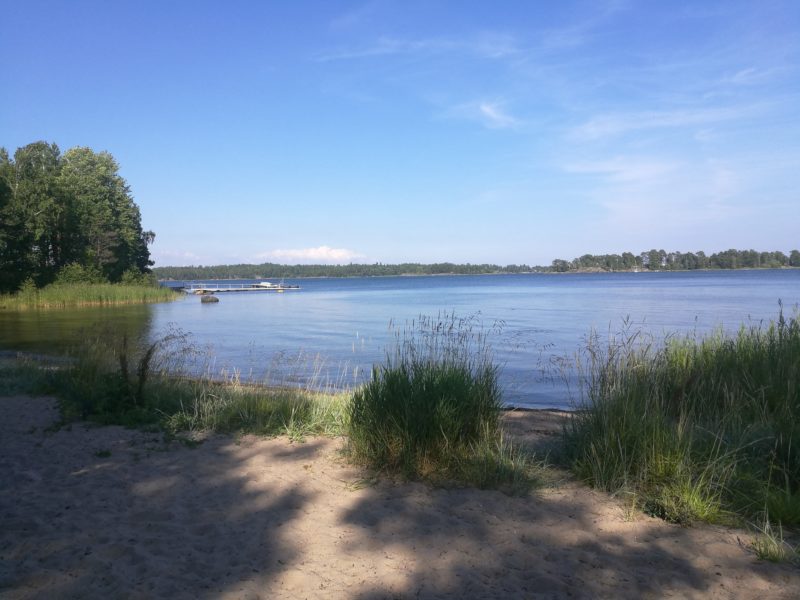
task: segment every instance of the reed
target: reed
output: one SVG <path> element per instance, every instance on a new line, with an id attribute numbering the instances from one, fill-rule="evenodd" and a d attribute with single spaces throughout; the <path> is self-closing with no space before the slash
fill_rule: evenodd
<path id="1" fill-rule="evenodd" d="M 640 332 L 624 331 L 602 347 L 593 336 L 581 360 L 583 387 L 582 406 L 565 430 L 565 455 L 575 472 L 593 485 L 614 492 L 633 492 L 641 509 L 674 522 L 739 520 L 768 515 L 768 520 L 788 526 L 800 525 L 800 325 L 796 317 L 785 319 L 782 310 L 776 321 L 742 328 L 733 336 L 718 332 L 705 338 L 675 337 L 658 346 Z"/>
<path id="2" fill-rule="evenodd" d="M 172 301 L 181 296 L 168 288 L 147 285 L 101 284 L 75 283 L 77 284 L 52 284 L 40 289 L 30 286 L 25 286 L 16 294 L 0 295 L 0 309 L 19 310 L 44 309 L 54 309 L 71 307 L 150 303 Z"/>

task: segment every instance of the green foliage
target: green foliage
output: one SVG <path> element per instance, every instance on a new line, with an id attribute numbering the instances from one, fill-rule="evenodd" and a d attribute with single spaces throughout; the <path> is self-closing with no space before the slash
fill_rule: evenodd
<path id="1" fill-rule="evenodd" d="M 0 149 L 0 294 L 16 290 L 24 279 L 31 277 L 39 287 L 47 285 L 63 274 L 62 280 L 69 283 L 88 280 L 117 282 L 129 268 L 144 273 L 151 264 L 147 245 L 152 242 L 154 234 L 142 230 L 139 210 L 132 198 L 127 184 L 118 173 L 118 165 L 110 154 L 80 147 L 71 149 L 62 155 L 55 143 L 35 142 L 17 150 L 12 160 L 4 149 Z M 88 270 L 84 274 L 68 269 L 73 264 Z"/>
<path id="2" fill-rule="evenodd" d="M 133 286 L 150 286 L 154 287 L 159 285 L 156 276 L 150 272 L 143 272 L 132 268 L 125 271 L 120 278 L 120 282 L 122 285 Z"/>
<path id="3" fill-rule="evenodd" d="M 497 368 L 492 362 L 489 349 L 482 334 L 474 332 L 475 319 L 460 319 L 446 315 L 436 320 L 422 318 L 399 336 L 396 351 L 388 356 L 385 364 L 374 368 L 372 380 L 354 393 L 349 413 L 349 437 L 351 454 L 355 460 L 376 469 L 398 472 L 408 477 L 419 477 L 440 480 L 452 479 L 478 485 L 493 485 L 501 482 L 518 484 L 527 478 L 524 472 L 525 461 L 501 440 L 499 426 L 499 416 L 502 405 L 497 379 Z"/>
<path id="4" fill-rule="evenodd" d="M 70 263 L 62 268 L 57 275 L 54 283 L 57 285 L 82 284 L 98 284 L 106 281 L 99 269 L 91 265 L 85 266 L 78 263 Z"/>
<path id="5" fill-rule="evenodd" d="M 584 357 L 585 404 L 565 431 L 566 453 L 575 472 L 594 485 L 612 491 L 629 490 L 637 495 L 644 510 L 675 522 L 726 520 L 732 513 L 748 519 L 766 509 L 771 518 L 786 525 L 800 525 L 800 324 L 795 317 L 785 321 L 782 312 L 777 320 L 767 326 L 744 327 L 733 338 L 720 333 L 699 341 L 691 338 L 674 338 L 661 348 L 637 333 L 625 332 L 602 349 L 594 338 Z"/>
<path id="6" fill-rule="evenodd" d="M 28 304 L 34 304 L 38 301 L 39 291 L 35 283 L 31 277 L 22 282 L 18 291 L 16 297 L 21 303 Z"/>

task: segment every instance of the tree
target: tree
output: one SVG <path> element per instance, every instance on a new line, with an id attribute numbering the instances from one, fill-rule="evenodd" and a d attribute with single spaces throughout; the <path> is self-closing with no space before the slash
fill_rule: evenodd
<path id="1" fill-rule="evenodd" d="M 142 230 L 140 212 L 132 198 L 127 183 L 118 173 L 119 166 L 108 152 L 96 153 L 88 148 L 72 148 L 62 155 L 55 144 L 35 142 L 17 150 L 12 161 L 4 149 L 0 149 L 0 270 L 0 291 L 14 291 L 26 279 L 32 277 L 39 286 L 52 282 L 58 273 L 68 265 L 77 265 L 96 270 L 107 280 L 118 281 L 131 269 L 145 273 L 151 265 L 148 247 L 156 234 Z"/>
<path id="2" fill-rule="evenodd" d="M 77 147 L 65 152 L 59 183 L 72 202 L 70 227 L 71 255 L 80 262 L 98 268 L 110 281 L 119 281 L 123 273 L 132 268 L 144 273 L 151 264 L 147 245 L 153 241 L 154 233 L 142 231 L 140 211 L 131 197 L 129 186 L 118 173 L 118 164 L 108 152 L 96 153 L 89 148 Z"/>

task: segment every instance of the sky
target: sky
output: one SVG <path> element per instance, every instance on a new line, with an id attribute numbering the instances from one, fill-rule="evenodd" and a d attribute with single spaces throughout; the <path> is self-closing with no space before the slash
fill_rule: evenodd
<path id="1" fill-rule="evenodd" d="M 583 255 L 655 249 L 713 252 L 729 248 L 785 251 L 800 247 L 800 5 L 797 0 L 650 1 L 624 0 L 486 2 L 415 0 L 354 2 L 252 1 L 0 1 L 0 54 L 4 71 L 0 91 L 0 144 L 11 151 L 37 140 L 110 151 L 142 212 L 142 226 L 157 233 L 151 252 L 157 266 L 239 263 L 457 262 L 536 265 Z"/>

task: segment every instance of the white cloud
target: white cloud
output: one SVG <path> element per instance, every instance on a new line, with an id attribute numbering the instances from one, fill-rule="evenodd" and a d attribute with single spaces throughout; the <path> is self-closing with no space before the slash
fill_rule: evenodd
<path id="1" fill-rule="evenodd" d="M 298 249 L 278 249 L 256 255 L 256 259 L 263 260 L 278 261 L 290 263 L 310 263 L 333 264 L 342 264 L 351 262 L 357 259 L 363 259 L 364 255 L 358 253 L 352 250 L 343 248 L 333 248 L 323 245 L 324 246 Z"/>

